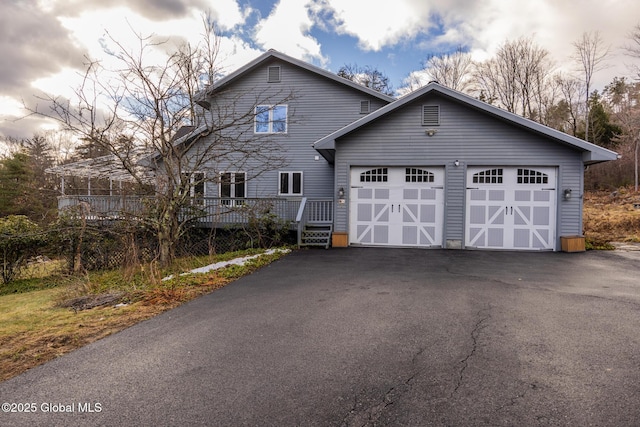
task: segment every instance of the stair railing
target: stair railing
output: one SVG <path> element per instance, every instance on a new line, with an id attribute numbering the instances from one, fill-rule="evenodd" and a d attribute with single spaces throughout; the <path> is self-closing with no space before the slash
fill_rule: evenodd
<path id="1" fill-rule="evenodd" d="M 302 233 L 306 224 L 306 218 L 305 211 L 307 202 L 307 198 L 303 197 L 300 203 L 298 211 L 296 216 L 297 230 L 297 242 L 299 248 L 302 243 Z"/>

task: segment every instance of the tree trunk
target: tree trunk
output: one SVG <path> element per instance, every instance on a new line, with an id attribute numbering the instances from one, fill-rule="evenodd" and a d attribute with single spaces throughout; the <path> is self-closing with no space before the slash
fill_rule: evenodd
<path id="1" fill-rule="evenodd" d="M 172 206 L 167 206 L 159 219 L 158 228 L 159 260 L 161 265 L 166 267 L 166 266 L 170 265 L 175 258 L 175 248 L 181 233 L 179 217 L 179 210 Z"/>
<path id="2" fill-rule="evenodd" d="M 85 202 L 80 202 L 81 226 L 80 232 L 78 237 L 77 244 L 75 250 L 74 262 L 73 267 L 73 271 L 77 274 L 81 272 L 83 268 L 82 263 L 82 249 L 84 235 L 86 230 L 87 218 L 90 211 L 90 207 L 89 203 Z"/>
<path id="3" fill-rule="evenodd" d="M 635 160 L 634 164 L 635 168 L 635 192 L 638 192 L 639 182 L 639 171 L 638 169 L 640 145 L 640 136 L 638 136 L 635 143 Z"/>

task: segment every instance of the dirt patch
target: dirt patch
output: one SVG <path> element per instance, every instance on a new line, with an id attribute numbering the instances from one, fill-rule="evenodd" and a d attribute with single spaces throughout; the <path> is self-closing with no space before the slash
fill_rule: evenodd
<path id="1" fill-rule="evenodd" d="M 107 294 L 93 295 L 87 295 L 67 300 L 60 304 L 60 307 L 73 309 L 75 311 L 81 311 L 104 306 L 117 304 L 125 294 L 123 293 L 105 293 Z"/>
<path id="2" fill-rule="evenodd" d="M 612 242 L 640 242 L 640 209 L 636 207 L 640 202 L 640 194 L 627 189 L 621 189 L 614 192 L 586 192 L 584 198 L 584 210 L 583 219 L 585 234 L 588 240 L 597 245 Z"/>

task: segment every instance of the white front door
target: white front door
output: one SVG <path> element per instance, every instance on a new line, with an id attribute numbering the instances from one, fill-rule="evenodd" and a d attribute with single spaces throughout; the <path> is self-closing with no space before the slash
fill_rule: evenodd
<path id="1" fill-rule="evenodd" d="M 536 250 L 555 249 L 556 201 L 556 169 L 536 167 L 469 167 L 467 173 L 465 246 L 479 248 Z"/>
<path id="2" fill-rule="evenodd" d="M 350 244 L 393 246 L 412 246 L 425 247 L 442 245 L 444 201 L 444 170 L 440 168 L 416 167 L 354 167 L 351 171 L 350 214 Z"/>

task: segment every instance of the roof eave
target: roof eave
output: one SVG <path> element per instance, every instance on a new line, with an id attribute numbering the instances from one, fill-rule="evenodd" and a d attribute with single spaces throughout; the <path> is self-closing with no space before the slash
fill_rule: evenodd
<path id="1" fill-rule="evenodd" d="M 330 79 L 363 92 L 387 102 L 391 102 L 396 101 L 394 97 L 382 93 L 366 87 L 339 76 L 331 72 L 316 66 L 292 57 L 272 49 L 271 49 L 253 60 L 217 81 L 212 87 L 208 88 L 203 96 L 211 95 L 253 69 L 262 63 L 272 58 L 276 58 L 293 64 L 307 70 L 323 76 Z"/>
<path id="2" fill-rule="evenodd" d="M 620 159 L 621 157 L 620 155 L 610 150 L 603 149 L 600 151 L 587 151 L 583 152 L 583 163 L 586 165 L 591 165 L 604 162 L 616 160 Z"/>
<path id="3" fill-rule="evenodd" d="M 518 115 L 488 104 L 462 93 L 443 86 L 437 83 L 429 83 L 428 85 L 401 98 L 344 127 L 317 141 L 312 145 L 319 151 L 325 149 L 335 149 L 335 141 L 361 127 L 431 92 L 435 92 L 505 121 L 577 149 L 583 151 L 583 161 L 585 165 L 609 161 L 618 159 L 619 155 L 615 152 L 582 140 Z"/>
<path id="4" fill-rule="evenodd" d="M 319 149 L 315 148 L 321 156 L 322 155 L 329 164 L 334 164 L 335 160 L 335 148 Z"/>
<path id="5" fill-rule="evenodd" d="M 205 124 L 194 129 L 190 132 L 186 134 L 172 142 L 172 146 L 177 146 L 190 140 L 191 139 L 196 137 L 208 130 L 208 126 Z M 156 152 L 140 159 L 138 163 L 147 167 L 153 167 L 162 156 L 160 152 Z"/>

